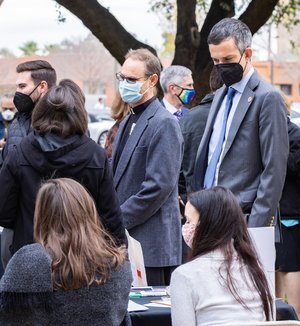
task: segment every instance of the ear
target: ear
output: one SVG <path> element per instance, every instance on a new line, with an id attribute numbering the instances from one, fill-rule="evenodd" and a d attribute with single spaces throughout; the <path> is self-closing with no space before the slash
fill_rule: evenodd
<path id="1" fill-rule="evenodd" d="M 47 92 L 49 87 L 48 88 L 48 83 L 46 81 L 42 80 L 40 83 L 40 88 L 42 93 L 43 93 Z"/>
<path id="2" fill-rule="evenodd" d="M 157 83 L 158 81 L 158 75 L 156 74 L 152 74 L 154 75 L 150 76 L 150 87 L 154 87 Z"/>
<path id="3" fill-rule="evenodd" d="M 248 47 L 249 48 L 246 48 L 244 52 L 245 56 L 245 58 L 247 61 L 251 61 L 252 55 L 253 53 L 252 48 Z"/>
<path id="4" fill-rule="evenodd" d="M 169 93 L 173 95 L 177 94 L 176 93 L 176 90 L 177 88 L 174 84 L 170 84 L 168 87 Z"/>

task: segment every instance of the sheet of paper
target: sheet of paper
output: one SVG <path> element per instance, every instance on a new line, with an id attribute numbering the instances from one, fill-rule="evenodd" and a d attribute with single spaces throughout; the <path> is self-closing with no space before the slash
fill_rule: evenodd
<path id="1" fill-rule="evenodd" d="M 261 262 L 267 278 L 269 283 L 270 289 L 274 298 L 275 298 L 275 259 L 276 255 L 275 246 L 275 242 L 274 227 L 259 227 L 255 228 L 248 228 L 251 237 Z M 274 303 L 274 318 L 276 318 L 275 315 L 276 310 L 275 305 L 275 300 Z"/>
<path id="2" fill-rule="evenodd" d="M 256 228 L 247 228 L 250 234 L 256 248 L 258 254 L 263 265 L 265 271 L 270 272 L 274 272 L 275 268 L 275 248 L 274 231 L 274 227 L 258 227 Z"/>
<path id="3" fill-rule="evenodd" d="M 143 305 L 138 304 L 131 300 L 129 300 L 128 305 L 127 311 L 130 312 L 137 311 L 141 311 L 148 310 L 148 308 Z"/>

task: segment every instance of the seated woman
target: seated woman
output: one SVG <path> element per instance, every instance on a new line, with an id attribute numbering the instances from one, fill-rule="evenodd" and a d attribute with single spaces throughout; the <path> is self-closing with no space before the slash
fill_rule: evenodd
<path id="1" fill-rule="evenodd" d="M 180 326 L 184 325 L 195 326 L 221 325 L 244 321 L 258 321 L 271 320 L 273 312 L 273 301 L 265 275 L 261 267 L 247 229 L 245 218 L 237 201 L 229 190 L 221 187 L 216 187 L 191 194 L 185 209 L 185 213 L 187 221 L 183 226 L 182 231 L 185 241 L 191 248 L 191 261 L 179 267 L 173 272 L 171 280 L 172 326 Z"/>
<path id="2" fill-rule="evenodd" d="M 127 307 L 132 278 L 130 264 L 126 257 L 126 251 L 125 246 L 117 247 L 114 240 L 104 229 L 99 219 L 94 202 L 82 185 L 72 179 L 62 178 L 47 181 L 38 192 L 34 218 L 34 236 L 36 243 L 25 246 L 16 252 L 9 262 L 0 283 L 0 325 L 7 325 L 126 325 L 127 316 Z"/>

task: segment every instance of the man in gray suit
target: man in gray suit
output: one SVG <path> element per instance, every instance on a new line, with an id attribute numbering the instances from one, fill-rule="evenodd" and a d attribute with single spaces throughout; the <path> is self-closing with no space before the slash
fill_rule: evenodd
<path id="1" fill-rule="evenodd" d="M 216 92 L 209 115 L 203 137 L 199 146 L 195 163 L 194 176 L 194 190 L 220 185 L 227 187 L 234 193 L 247 217 L 249 227 L 260 227 L 275 224 L 276 220 L 274 218 L 284 184 L 289 146 L 288 142 L 287 121 L 287 116 L 284 102 L 279 93 L 274 90 L 272 86 L 262 80 L 251 64 L 252 51 L 251 47 L 252 35 L 247 25 L 237 19 L 225 18 L 215 25 L 209 34 L 208 41 L 210 53 L 215 65 L 218 70 L 225 85 Z"/>
<path id="2" fill-rule="evenodd" d="M 131 105 L 130 114 L 121 124 L 113 148 L 112 162 L 114 174 L 114 181 L 123 214 L 124 224 L 130 235 L 141 243 L 143 251 L 148 285 L 169 285 L 170 275 L 174 268 L 181 263 L 181 226 L 178 199 L 178 179 L 182 157 L 183 141 L 179 125 L 175 117 L 165 110 L 155 96 L 155 89 L 160 73 L 160 61 L 147 49 L 129 50 L 120 72 L 117 76 L 120 94 L 123 101 Z"/>

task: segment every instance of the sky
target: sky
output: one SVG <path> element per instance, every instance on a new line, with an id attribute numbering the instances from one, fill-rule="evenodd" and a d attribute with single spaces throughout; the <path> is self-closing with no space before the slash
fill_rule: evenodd
<path id="1" fill-rule="evenodd" d="M 57 19 L 58 17 L 57 9 L 53 0 L 4 0 L 0 8 L 0 29 L 1 33 L 0 44 L 0 48 L 7 48 L 13 51 L 17 55 L 21 54 L 18 48 L 28 41 L 35 41 L 41 49 L 46 44 L 57 44 L 67 38 L 72 39 L 84 38 L 88 35 L 89 31 L 78 18 L 62 7 L 60 9 L 66 19 L 66 23 L 58 23 Z M 111 12 L 129 32 L 134 33 L 139 40 L 146 41 L 151 45 L 160 48 L 162 45 L 162 29 L 160 28 L 159 19 L 155 14 L 149 11 L 149 1 L 145 0 L 101 0 L 100 3 L 104 6 L 109 6 Z"/>

